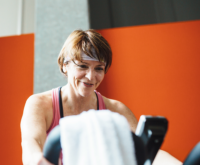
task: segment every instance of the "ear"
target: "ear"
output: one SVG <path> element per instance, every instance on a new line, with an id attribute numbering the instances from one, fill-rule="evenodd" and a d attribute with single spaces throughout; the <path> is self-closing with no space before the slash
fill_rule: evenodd
<path id="1" fill-rule="evenodd" d="M 67 65 L 65 64 L 63 64 L 63 72 L 66 73 L 67 71 Z"/>

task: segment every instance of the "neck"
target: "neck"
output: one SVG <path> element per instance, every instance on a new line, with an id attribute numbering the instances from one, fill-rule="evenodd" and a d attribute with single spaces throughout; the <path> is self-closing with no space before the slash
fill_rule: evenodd
<path id="1" fill-rule="evenodd" d="M 78 93 L 76 93 L 76 92 L 70 84 L 68 84 L 62 88 L 62 94 L 63 106 L 64 114 L 66 114 L 67 116 L 68 113 L 73 114 L 79 114 L 84 111 L 86 111 L 90 109 L 96 109 L 97 107 L 97 100 L 95 92 L 92 93 L 86 97 L 82 96 Z"/>

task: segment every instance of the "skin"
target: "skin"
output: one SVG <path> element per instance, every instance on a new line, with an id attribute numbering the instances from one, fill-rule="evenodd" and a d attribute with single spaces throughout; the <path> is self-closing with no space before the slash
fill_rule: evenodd
<path id="1" fill-rule="evenodd" d="M 67 71 L 68 81 L 67 85 L 63 86 L 61 91 L 63 108 L 63 112 L 64 116 L 77 115 L 84 111 L 91 109 L 97 109 L 97 99 L 94 91 L 100 84 L 104 78 L 105 74 L 105 64 L 101 62 L 97 61 L 70 61 L 68 64 L 63 66 L 64 71 Z M 22 144 L 22 157 L 24 165 L 52 165 L 43 156 L 42 151 L 46 138 L 46 131 L 49 129 L 53 119 L 52 94 L 51 90 L 43 93 L 33 95 L 29 97 L 25 105 L 23 116 L 21 122 Z M 129 123 L 131 131 L 135 132 L 137 124 L 137 121 L 134 115 L 131 111 L 127 106 L 120 102 L 115 100 L 109 99 L 103 96 L 104 101 L 107 109 L 125 116 Z M 158 152 L 162 155 L 157 157 L 154 165 L 163 164 L 159 162 L 165 159 L 174 158 L 169 155 Z M 175 158 L 169 161 L 168 164 L 179 164 L 175 161 L 179 161 Z"/>

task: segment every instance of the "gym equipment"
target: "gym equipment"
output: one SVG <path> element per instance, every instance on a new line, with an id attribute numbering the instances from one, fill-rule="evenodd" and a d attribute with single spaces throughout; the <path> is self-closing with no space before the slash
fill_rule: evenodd
<path id="1" fill-rule="evenodd" d="M 140 118 L 138 125 L 136 129 L 136 133 L 135 134 L 139 137 L 140 137 L 143 142 L 147 157 L 145 161 L 146 162 L 150 162 L 150 164 L 152 163 L 158 151 L 162 144 L 168 128 L 168 122 L 166 118 L 160 116 L 154 117 L 150 116 L 146 116 L 142 115 Z"/>
<path id="2" fill-rule="evenodd" d="M 168 124 L 167 120 L 163 117 L 142 116 L 139 121 L 139 123 L 136 132 L 137 132 L 136 136 L 133 132 L 132 137 L 134 141 L 135 147 L 136 157 L 138 165 L 144 165 L 146 161 L 146 165 L 150 159 L 150 163 L 152 163 L 154 158 L 162 143 L 166 133 L 167 129 L 167 124 Z M 43 150 L 44 156 L 48 161 L 56 165 L 58 164 L 58 161 L 61 148 L 60 139 L 60 127 L 56 126 L 50 133 L 48 137 Z"/>
<path id="3" fill-rule="evenodd" d="M 159 149 L 162 144 L 166 134 L 168 127 L 168 122 L 166 118 L 159 116 L 146 116 L 142 115 L 140 118 L 136 131 L 136 134 L 132 133 L 132 137 L 134 141 L 137 163 L 139 165 L 151 165 Z M 45 143 L 43 151 L 44 155 L 45 158 L 50 162 L 56 165 L 58 165 L 58 161 L 61 148 L 60 139 L 60 126 L 58 125 L 51 131 Z M 186 159 L 183 164 L 184 165 L 200 165 L 200 141 Z"/>

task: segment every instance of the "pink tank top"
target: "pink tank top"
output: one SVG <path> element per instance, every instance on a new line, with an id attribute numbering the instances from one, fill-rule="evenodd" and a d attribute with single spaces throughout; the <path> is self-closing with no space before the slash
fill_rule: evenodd
<path id="1" fill-rule="evenodd" d="M 59 97 L 59 88 L 54 88 L 56 89 L 52 89 L 52 97 L 53 113 L 53 119 L 50 127 L 47 131 L 47 136 L 51 130 L 56 126 L 59 125 L 60 115 Z M 95 92 L 97 96 L 98 100 L 99 110 L 101 110 L 106 109 L 106 108 L 103 98 L 101 94 L 95 90 Z"/>

